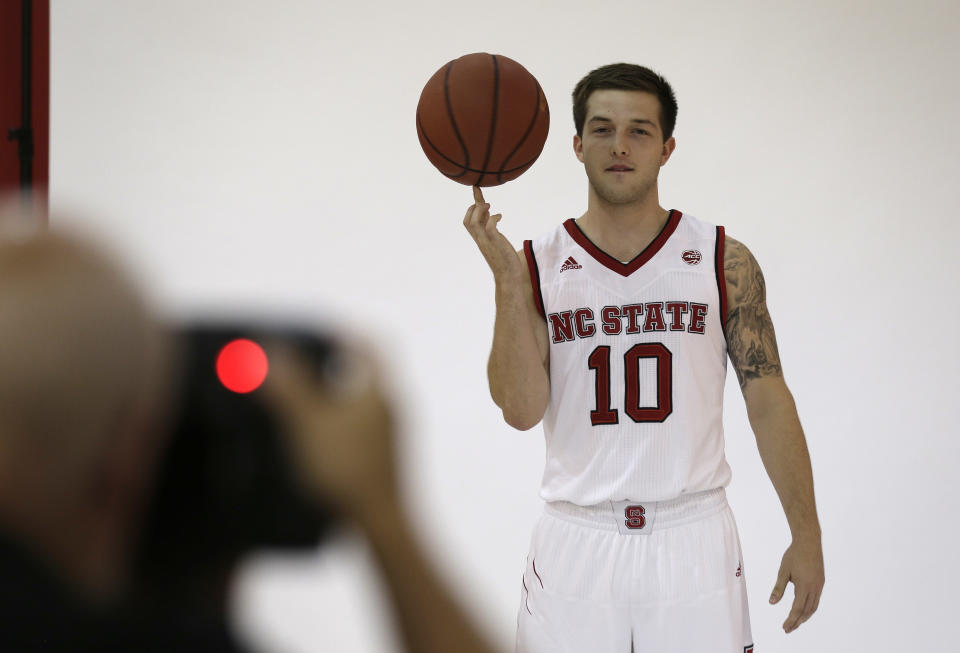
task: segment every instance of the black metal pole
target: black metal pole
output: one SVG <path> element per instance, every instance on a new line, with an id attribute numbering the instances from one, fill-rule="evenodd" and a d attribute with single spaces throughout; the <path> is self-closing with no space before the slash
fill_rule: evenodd
<path id="1" fill-rule="evenodd" d="M 21 0 L 22 11 L 21 76 L 21 131 L 19 143 L 20 169 L 20 186 L 22 191 L 29 191 L 33 184 L 33 171 L 34 145 L 32 126 L 32 6 L 33 0 Z"/>
<path id="2" fill-rule="evenodd" d="M 8 139 L 18 141 L 19 177 L 19 185 L 22 208 L 28 213 L 32 206 L 34 143 L 32 124 L 32 0 L 21 0 L 21 123 L 20 127 L 8 130 Z"/>

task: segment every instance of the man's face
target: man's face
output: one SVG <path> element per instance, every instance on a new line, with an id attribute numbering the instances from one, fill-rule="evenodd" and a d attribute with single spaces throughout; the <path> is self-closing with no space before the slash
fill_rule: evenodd
<path id="1" fill-rule="evenodd" d="M 672 136 L 665 144 L 660 123 L 660 105 L 657 96 L 647 92 L 618 90 L 600 90 L 592 93 L 587 100 L 587 109 L 582 138 L 574 135 L 574 149 L 578 159 L 583 163 L 591 186 L 602 200 L 615 205 L 630 204 L 644 198 L 656 184 L 660 167 L 666 163 L 675 146 Z"/>

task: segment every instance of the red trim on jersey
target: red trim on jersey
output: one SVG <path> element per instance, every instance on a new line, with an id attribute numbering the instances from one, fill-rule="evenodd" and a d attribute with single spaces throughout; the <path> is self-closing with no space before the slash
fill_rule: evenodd
<path id="1" fill-rule="evenodd" d="M 604 266 L 626 277 L 633 273 L 653 257 L 663 246 L 676 229 L 682 216 L 682 212 L 671 210 L 666 223 L 661 231 L 653 241 L 639 254 L 627 263 L 623 263 L 608 254 L 595 245 L 581 230 L 573 218 L 566 220 L 563 224 L 569 234 L 587 253 Z"/>
<path id="2" fill-rule="evenodd" d="M 725 334 L 726 329 L 728 306 L 727 290 L 724 269 L 725 235 L 725 230 L 723 226 L 718 226 L 716 240 L 715 260 L 716 274 L 720 301 L 721 321 L 722 328 Z"/>
<path id="3" fill-rule="evenodd" d="M 531 280 L 533 291 L 534 303 L 540 315 L 546 320 L 540 284 L 538 268 L 532 248 L 532 241 L 526 239 L 523 243 L 523 247 Z"/>

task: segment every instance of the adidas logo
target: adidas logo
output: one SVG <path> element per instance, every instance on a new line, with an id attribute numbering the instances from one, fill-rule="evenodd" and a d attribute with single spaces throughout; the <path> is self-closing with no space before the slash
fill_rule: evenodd
<path id="1" fill-rule="evenodd" d="M 567 270 L 572 269 L 581 269 L 582 265 L 578 264 L 574 258 L 571 255 L 563 264 L 560 270 L 561 273 Z"/>

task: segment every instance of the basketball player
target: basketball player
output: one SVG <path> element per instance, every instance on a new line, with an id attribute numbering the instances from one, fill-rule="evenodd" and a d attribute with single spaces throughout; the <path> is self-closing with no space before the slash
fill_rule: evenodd
<path id="1" fill-rule="evenodd" d="M 496 323 L 488 370 L 491 395 L 509 425 L 524 431 L 544 421 L 547 460 L 540 491 L 546 506 L 534 529 L 521 591 L 516 649 L 522 653 L 571 652 L 742 653 L 753 650 L 739 538 L 724 490 L 732 475 L 723 455 L 722 399 L 728 354 L 738 377 L 761 457 L 783 506 L 792 534 L 769 602 L 778 603 L 789 581 L 794 584 L 794 603 L 782 627 L 789 634 L 816 611 L 825 577 L 808 451 L 792 397 L 785 384 L 759 266 L 747 248 L 714 225 L 659 205 L 657 176 L 675 148 L 674 129 L 677 107 L 671 86 L 653 71 L 636 65 L 614 64 L 590 72 L 574 89 L 574 151 L 589 181 L 588 210 L 517 252 L 496 228 L 502 214 L 492 215 L 478 187 L 463 221 L 495 275 Z"/>

